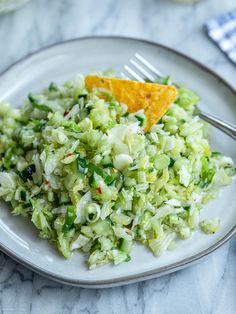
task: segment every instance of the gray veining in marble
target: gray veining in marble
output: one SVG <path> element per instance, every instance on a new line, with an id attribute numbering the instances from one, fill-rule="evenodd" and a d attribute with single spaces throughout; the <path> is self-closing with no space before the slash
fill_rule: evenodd
<path id="1" fill-rule="evenodd" d="M 236 6 L 235 0 L 206 0 L 194 5 L 182 5 L 166 0 L 32 0 L 32 2 L 16 12 L 0 17 L 0 72 L 5 69 L 14 62 L 27 54 L 47 45 L 60 41 L 80 36 L 95 35 L 122 35 L 146 38 L 170 46 L 188 54 L 212 68 L 236 87 L 236 69 L 205 35 L 202 28 L 203 22 L 215 15 L 228 10 Z M 19 313 L 29 314 L 52 313 L 80 313 L 91 314 L 99 313 L 104 314 L 108 313 L 185 314 L 236 314 L 236 238 L 226 245 L 199 263 L 176 273 L 157 279 L 122 287 L 100 290 L 92 290 L 69 287 L 48 280 L 32 272 L 0 253 L 0 313 L 6 314 Z"/>

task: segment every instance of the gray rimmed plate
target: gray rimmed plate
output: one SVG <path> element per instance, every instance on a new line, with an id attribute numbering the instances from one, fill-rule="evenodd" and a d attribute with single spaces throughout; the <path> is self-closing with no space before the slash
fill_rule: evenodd
<path id="1" fill-rule="evenodd" d="M 46 86 L 52 81 L 61 82 L 79 73 L 86 73 L 96 70 L 105 70 L 110 67 L 119 70 L 136 51 L 146 57 L 164 73 L 170 74 L 176 81 L 185 83 L 200 95 L 206 111 L 213 113 L 232 123 L 236 124 L 236 91 L 222 79 L 205 67 L 193 60 L 173 50 L 155 43 L 136 39 L 116 37 L 87 37 L 73 40 L 49 47 L 27 57 L 12 66 L 0 76 L 0 101 L 6 100 L 19 107 L 27 96 L 29 91 L 37 91 Z M 72 285 L 95 288 L 120 285 L 156 277 L 172 272 L 187 266 L 210 253 L 227 241 L 236 233 L 236 181 L 232 185 L 223 189 L 217 199 L 209 203 L 202 211 L 202 217 L 213 217 L 218 216 L 221 220 L 221 230 L 214 235 L 204 235 L 198 231 L 188 240 L 179 242 L 176 250 L 167 252 L 159 258 L 154 257 L 151 252 L 142 246 L 137 244 L 133 250 L 131 262 L 116 266 L 109 265 L 90 271 L 86 268 L 85 257 L 80 253 L 75 253 L 70 260 L 63 259 L 49 243 L 37 237 L 37 233 L 29 221 L 21 217 L 12 217 L 8 206 L 2 202 L 0 213 L 0 249 L 17 261 L 38 273 L 57 281 Z M 211 129 L 211 143 L 214 150 L 220 151 L 236 160 L 236 146 L 233 140 L 215 129 Z"/>

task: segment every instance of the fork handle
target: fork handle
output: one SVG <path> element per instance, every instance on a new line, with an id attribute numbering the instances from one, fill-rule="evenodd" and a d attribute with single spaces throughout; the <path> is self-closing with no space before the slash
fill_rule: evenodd
<path id="1" fill-rule="evenodd" d="M 235 140 L 236 140 L 236 126 L 235 126 L 220 119 L 210 114 L 200 111 L 198 114 L 201 119 L 207 122 L 220 130 L 228 135 Z"/>

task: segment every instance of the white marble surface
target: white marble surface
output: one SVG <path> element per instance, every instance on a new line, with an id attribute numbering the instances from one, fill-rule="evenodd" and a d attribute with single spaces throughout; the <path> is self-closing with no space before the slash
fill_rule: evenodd
<path id="1" fill-rule="evenodd" d="M 15 61 L 24 56 L 44 46 L 63 40 L 81 36 L 94 35 L 124 35 L 150 39 L 175 48 L 194 57 L 218 72 L 236 87 L 236 69 L 205 35 L 202 28 L 203 23 L 209 18 L 236 6 L 235 0 L 205 0 L 195 5 L 179 5 L 167 0 L 34 0 L 17 12 L 0 17 L 0 71 L 2 71 Z M 226 245 L 199 263 L 184 270 L 158 279 L 122 287 L 102 290 L 91 290 L 68 287 L 43 278 L 32 272 L 0 253 L 0 313 L 36 313 L 84 313 L 88 314 L 99 313 L 104 314 L 108 313 L 187 314 L 223 314 L 236 314 L 236 238 Z"/>

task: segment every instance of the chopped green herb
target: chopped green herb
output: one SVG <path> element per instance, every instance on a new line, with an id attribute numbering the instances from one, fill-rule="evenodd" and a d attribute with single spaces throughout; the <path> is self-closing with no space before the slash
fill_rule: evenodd
<path id="1" fill-rule="evenodd" d="M 21 200 L 24 202 L 26 201 L 26 192 L 22 190 L 20 193 Z"/>
<path id="2" fill-rule="evenodd" d="M 51 82 L 48 88 L 50 92 L 51 91 L 58 91 L 58 86 L 53 82 Z"/>
<path id="3" fill-rule="evenodd" d="M 162 84 L 166 85 L 170 85 L 171 83 L 171 77 L 169 76 L 167 76 L 163 79 Z"/>
<path id="4" fill-rule="evenodd" d="M 22 207 L 24 209 L 28 208 L 32 206 L 31 203 L 25 203 L 27 204 L 23 204 Z"/>
<path id="5" fill-rule="evenodd" d="M 104 180 L 105 183 L 109 185 L 113 183 L 115 179 L 114 177 L 108 174 L 104 171 L 103 170 L 103 169 L 91 163 L 88 164 L 88 168 L 93 174 L 94 172 L 101 176 Z"/>
<path id="6" fill-rule="evenodd" d="M 183 209 L 187 211 L 189 211 L 191 207 L 190 205 L 185 205 L 187 206 L 183 206 Z"/>
<path id="7" fill-rule="evenodd" d="M 40 120 L 32 119 L 32 121 L 35 126 L 34 129 L 33 127 L 34 132 L 40 132 L 46 125 L 46 121 L 44 120 Z"/>
<path id="8" fill-rule="evenodd" d="M 135 116 L 138 121 L 139 121 L 139 125 L 142 126 L 144 125 L 145 117 L 140 116 L 136 115 Z"/>
<path id="9" fill-rule="evenodd" d="M 74 225 L 74 221 L 76 217 L 76 207 L 74 206 L 69 206 L 68 205 L 66 214 L 65 218 L 65 222 L 63 226 L 63 229 L 62 229 L 64 233 L 67 233 Z"/>
<path id="10" fill-rule="evenodd" d="M 88 168 L 86 160 L 82 158 L 78 157 L 77 158 L 77 163 L 78 171 L 83 174 L 86 174 L 88 172 Z"/>
<path id="11" fill-rule="evenodd" d="M 175 161 L 171 156 L 170 159 L 169 168 L 173 167 L 173 166 L 175 162 Z"/>
<path id="12" fill-rule="evenodd" d="M 209 160 L 208 158 L 203 156 L 204 157 L 201 157 L 202 164 L 201 177 L 199 184 L 199 185 L 201 188 L 205 188 L 209 186 L 210 182 L 211 183 L 214 176 L 216 172 L 216 169 L 212 167 L 212 169 L 209 164 Z"/>
<path id="13" fill-rule="evenodd" d="M 85 94 L 80 94 L 78 97 L 78 99 L 84 98 L 82 99 L 87 99 L 87 96 L 89 95 Z"/>
<path id="14" fill-rule="evenodd" d="M 34 164 L 30 164 L 32 165 L 27 166 L 24 170 L 18 173 L 21 178 L 24 182 L 27 182 L 27 180 L 31 180 L 32 178 L 33 173 L 35 173 L 36 169 L 35 165 Z"/>
<path id="15" fill-rule="evenodd" d="M 63 126 L 67 129 L 68 129 L 76 133 L 82 132 L 81 131 L 81 130 L 79 126 L 75 123 L 70 121 L 65 121 L 64 123 L 63 121 Z"/>
<path id="16" fill-rule="evenodd" d="M 219 152 L 216 151 L 211 153 L 212 157 L 219 157 L 223 155 Z"/>
<path id="17" fill-rule="evenodd" d="M 122 117 L 126 117 L 129 116 L 129 112 L 126 112 L 125 115 L 124 113 Z"/>
<path id="18" fill-rule="evenodd" d="M 28 97 L 29 100 L 34 108 L 38 109 L 45 112 L 52 112 L 52 109 L 48 107 L 48 106 L 44 104 L 40 104 L 36 98 L 35 98 L 33 94 L 29 94 Z"/>

